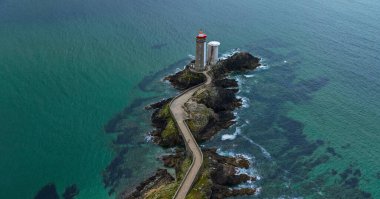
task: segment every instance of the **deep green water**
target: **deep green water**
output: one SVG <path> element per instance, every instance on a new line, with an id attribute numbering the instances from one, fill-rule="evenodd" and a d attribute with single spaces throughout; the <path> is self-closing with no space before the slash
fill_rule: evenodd
<path id="1" fill-rule="evenodd" d="M 162 164 L 156 158 L 165 151 L 145 140 L 149 127 L 149 112 L 142 109 L 145 105 L 162 98 L 174 95 L 174 91 L 159 79 L 185 65 L 189 54 L 194 54 L 194 36 L 199 28 L 203 28 L 212 40 L 218 40 L 222 43 L 220 52 L 228 52 L 235 48 L 241 48 L 261 57 L 268 68 L 253 72 L 253 77 L 236 74 L 242 89 L 238 96 L 245 97 L 248 106 L 237 111 L 239 118 L 236 125 L 221 133 L 205 145 L 218 147 L 223 154 L 244 154 L 252 158 L 255 170 L 249 170 L 262 177 L 259 181 L 244 185 L 262 187 L 259 197 L 268 198 L 291 197 L 320 198 L 349 198 L 370 196 L 380 199 L 380 101 L 380 71 L 379 67 L 380 35 L 380 3 L 372 0 L 338 1 L 274 1 L 243 0 L 239 1 L 132 1 L 70 0 L 66 1 L 46 0 L 0 0 L 0 198 L 32 198 L 41 187 L 51 182 L 56 183 L 59 194 L 70 184 L 77 184 L 80 190 L 79 199 L 107 198 L 107 190 L 103 188 L 102 173 L 115 157 L 122 157 L 113 163 L 113 186 L 118 192 L 124 185 L 132 185 L 148 176 Z M 102 127 L 126 107 L 120 116 L 119 127 L 111 130 L 122 130 L 123 134 L 107 134 Z M 233 140 L 222 140 L 222 135 L 236 135 Z M 121 171 L 124 176 L 117 175 L 115 171 Z"/>

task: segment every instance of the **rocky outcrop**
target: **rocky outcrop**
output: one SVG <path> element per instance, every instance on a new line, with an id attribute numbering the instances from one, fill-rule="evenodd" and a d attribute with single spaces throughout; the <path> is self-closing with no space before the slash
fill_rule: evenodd
<path id="1" fill-rule="evenodd" d="M 166 147 L 171 147 L 181 145 L 183 145 L 183 142 L 180 136 L 174 120 L 171 115 L 169 106 L 171 99 L 165 99 L 158 103 L 150 105 L 151 106 L 146 107 L 146 109 L 156 109 L 153 113 L 151 118 L 152 124 L 155 128 L 150 134 L 153 138 L 153 141 L 161 146 Z"/>
<path id="2" fill-rule="evenodd" d="M 118 198 L 129 199 L 140 199 L 144 198 L 144 195 L 148 193 L 151 190 L 156 189 L 160 187 L 170 183 L 174 181 L 174 178 L 168 173 L 166 169 L 158 169 L 154 175 L 150 177 L 146 180 L 141 183 L 131 192 L 127 192 L 127 191 L 121 194 Z"/>
<path id="3" fill-rule="evenodd" d="M 211 84 L 197 91 L 185 105 L 185 110 L 189 116 L 186 122 L 197 141 L 202 142 L 210 139 L 219 131 L 224 128 L 227 128 L 233 124 L 235 117 L 232 111 L 241 106 L 242 102 L 236 96 L 238 84 L 235 80 L 226 78 L 229 73 L 254 69 L 260 65 L 258 58 L 254 57 L 248 53 L 236 53 L 231 57 L 219 62 L 213 66 L 210 72 L 213 78 L 213 80 Z M 125 192 L 121 198 L 143 198 L 145 195 L 147 198 L 158 197 L 165 198 L 172 197 L 180 182 L 191 163 L 191 159 L 187 158 L 183 147 L 184 143 L 178 131 L 169 109 L 170 98 L 154 104 L 147 106 L 146 109 L 154 111 L 151 118 L 152 124 L 155 128 L 151 133 L 154 141 L 158 144 L 164 147 L 178 147 L 174 153 L 162 156 L 161 159 L 166 167 L 174 168 L 176 173 L 176 180 L 165 170 L 158 170 L 155 175 L 143 182 L 132 192 Z M 190 198 L 223 198 L 241 195 L 253 195 L 257 190 L 251 188 L 233 189 L 230 187 L 249 181 L 255 180 L 255 176 L 250 176 L 246 174 L 241 174 L 237 172 L 240 167 L 246 169 L 250 167 L 249 161 L 243 157 L 225 157 L 218 154 L 215 149 L 202 149 L 204 156 L 204 163 L 203 168 L 200 172 L 198 181 L 194 184 L 193 189 L 188 193 Z M 205 81 L 206 77 L 202 74 L 191 71 L 188 66 L 184 69 L 176 74 L 165 77 L 176 89 L 183 90 L 199 84 Z"/>
<path id="4" fill-rule="evenodd" d="M 189 65 L 185 67 L 185 69 L 175 74 L 164 78 L 164 80 L 168 80 L 175 88 L 180 90 L 184 90 L 196 85 L 200 84 L 206 80 L 206 77 L 202 74 L 191 71 Z"/>
<path id="5" fill-rule="evenodd" d="M 236 53 L 230 57 L 226 59 L 219 62 L 212 68 L 211 73 L 214 77 L 215 81 L 224 77 L 228 74 L 232 72 L 243 72 L 247 70 L 252 70 L 260 66 L 260 59 L 256 57 L 253 56 L 247 52 L 239 52 L 241 53 Z"/>
<path id="6" fill-rule="evenodd" d="M 196 139 L 196 140 L 200 141 L 204 140 L 203 134 L 206 129 L 206 127 L 210 126 L 215 123 L 216 117 L 216 115 L 213 110 L 207 107 L 203 104 L 196 103 L 195 101 L 191 100 L 186 103 L 185 104 L 185 110 L 188 114 L 189 119 L 186 121 L 189 128 L 193 134 Z"/>

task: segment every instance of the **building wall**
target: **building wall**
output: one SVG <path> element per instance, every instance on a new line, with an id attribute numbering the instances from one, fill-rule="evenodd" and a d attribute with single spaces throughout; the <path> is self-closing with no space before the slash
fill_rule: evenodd
<path id="1" fill-rule="evenodd" d="M 196 46 L 195 69 L 198 70 L 204 70 L 206 59 L 205 53 L 206 45 L 206 40 L 204 39 L 199 39 L 197 38 Z"/>

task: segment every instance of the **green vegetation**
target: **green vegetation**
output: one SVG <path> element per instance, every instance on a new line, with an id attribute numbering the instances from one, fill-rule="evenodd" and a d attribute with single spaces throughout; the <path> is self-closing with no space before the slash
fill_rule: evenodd
<path id="1" fill-rule="evenodd" d="M 180 184 L 180 182 L 176 182 L 178 181 L 171 183 L 167 185 L 164 185 L 156 189 L 154 189 L 147 193 L 144 198 L 149 199 L 168 199 L 173 197 L 176 191 Z"/>
<path id="2" fill-rule="evenodd" d="M 164 141 L 173 139 L 174 138 L 179 135 L 178 132 L 177 128 L 174 121 L 170 116 L 168 119 L 167 117 L 167 123 L 165 128 L 162 132 L 161 136 Z"/>
<path id="3" fill-rule="evenodd" d="M 187 157 L 182 163 L 176 175 L 177 177 L 177 181 L 182 181 L 182 180 L 186 174 L 187 170 L 190 168 L 192 161 L 190 158 L 191 157 Z"/>
<path id="4" fill-rule="evenodd" d="M 176 181 L 167 185 L 164 185 L 155 189 L 152 190 L 146 194 L 144 198 L 149 199 L 165 199 L 172 198 L 177 190 L 182 180 L 190 166 L 192 162 L 190 158 L 189 157 L 185 159 L 180 166 L 178 171 L 177 172 L 177 177 Z"/>
<path id="5" fill-rule="evenodd" d="M 167 118 L 171 117 L 169 105 L 171 103 L 168 103 L 164 105 L 160 110 L 158 114 L 158 117 L 163 118 Z"/>
<path id="6" fill-rule="evenodd" d="M 190 119 L 188 120 L 186 120 L 186 124 L 187 124 L 191 132 L 197 132 L 199 130 L 197 125 L 196 125 L 194 120 Z"/>
<path id="7" fill-rule="evenodd" d="M 164 119 L 162 120 L 166 120 L 166 125 L 164 129 L 161 134 L 161 137 L 164 142 L 166 142 L 172 140 L 177 140 L 179 133 L 176 125 L 174 119 L 173 119 L 171 114 L 170 111 L 169 103 L 167 103 L 161 108 L 158 114 L 158 117 Z"/>
<path id="8" fill-rule="evenodd" d="M 191 190 L 186 197 L 186 199 L 201 199 L 208 198 L 208 194 L 206 194 L 211 192 L 212 183 L 211 179 L 208 165 L 207 158 L 204 158 L 204 166 L 199 177 L 199 178 Z"/>
<path id="9" fill-rule="evenodd" d="M 195 73 L 187 69 L 188 70 L 184 70 L 183 73 L 181 73 L 178 79 L 179 82 L 183 82 L 181 83 L 187 85 L 187 87 L 196 85 L 201 83 L 205 81 L 206 79 L 205 75 L 204 75 L 200 73 Z"/>

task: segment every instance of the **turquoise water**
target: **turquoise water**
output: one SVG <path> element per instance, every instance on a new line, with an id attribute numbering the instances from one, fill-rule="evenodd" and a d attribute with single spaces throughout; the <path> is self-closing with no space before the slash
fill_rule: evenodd
<path id="1" fill-rule="evenodd" d="M 242 86 L 240 97 L 246 97 L 248 106 L 237 111 L 239 118 L 237 124 L 205 144 L 219 147 L 221 152 L 231 154 L 242 153 L 252 157 L 256 170 L 251 171 L 261 176 L 261 180 L 247 185 L 261 187 L 260 197 L 277 198 L 281 196 L 297 197 L 334 198 L 348 194 L 352 197 L 364 190 L 379 199 L 380 175 L 380 128 L 379 75 L 380 25 L 379 2 L 370 0 L 344 1 L 256 1 L 146 1 L 142 2 L 130 1 L 71 0 L 65 1 L 22 0 L 18 1 L 2 0 L 0 4 L 0 142 L 0 198 L 32 198 L 41 187 L 50 182 L 56 183 L 59 194 L 70 184 L 77 184 L 80 190 L 79 198 L 107 198 L 107 189 L 103 188 L 102 173 L 112 160 L 122 154 L 124 177 L 116 176 L 114 186 L 118 192 L 125 185 L 131 185 L 146 177 L 161 165 L 157 158 L 164 151 L 144 139 L 149 129 L 149 112 L 142 109 L 146 104 L 174 94 L 167 84 L 160 83 L 160 78 L 184 65 L 194 50 L 194 36 L 199 28 L 203 28 L 212 40 L 218 40 L 222 43 L 220 53 L 240 48 L 262 57 L 268 68 L 255 71 L 252 78 L 237 74 Z M 125 138 L 115 142 L 116 134 L 106 134 L 102 128 L 113 116 L 129 106 L 120 116 Z M 222 140 L 222 135 L 235 133 L 237 126 L 241 129 L 233 140 Z"/>

